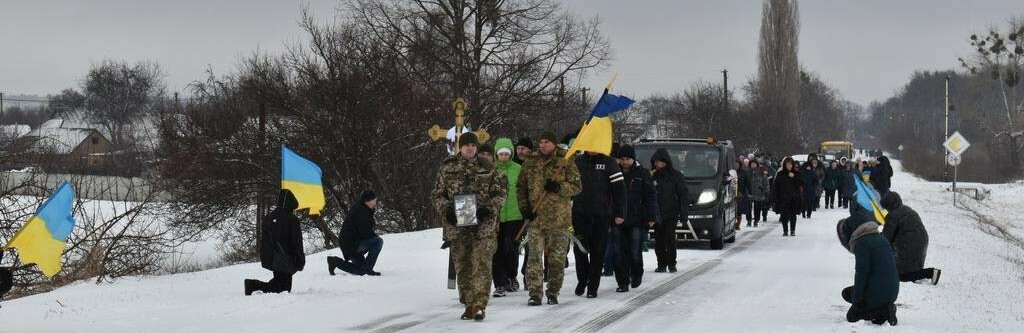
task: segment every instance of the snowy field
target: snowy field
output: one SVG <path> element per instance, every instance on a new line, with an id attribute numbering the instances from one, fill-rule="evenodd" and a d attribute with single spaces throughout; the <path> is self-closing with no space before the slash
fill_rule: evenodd
<path id="1" fill-rule="evenodd" d="M 688 246 L 679 250 L 679 273 L 654 273 L 654 252 L 645 252 L 645 284 L 627 293 L 615 293 L 614 277 L 604 278 L 598 299 L 587 299 L 571 294 L 576 281 L 574 268 L 567 270 L 560 305 L 527 307 L 525 291 L 491 301 L 485 322 L 461 321 L 456 292 L 445 288 L 447 252 L 440 249 L 440 230 L 388 235 L 377 268 L 383 277 L 328 276 L 325 256 L 338 254 L 336 250 L 309 255 L 306 269 L 295 276 L 293 294 L 243 296 L 243 278 L 269 279 L 271 274 L 255 263 L 184 274 L 153 277 L 124 278 L 112 283 L 77 283 L 52 292 L 3 302 L 0 311 L 0 332 L 399 332 L 550 332 L 555 331 L 662 332 L 1024 332 L 1024 307 L 1017 303 L 1024 290 L 1024 209 L 1020 199 L 1024 194 L 1024 184 L 987 185 L 993 196 L 981 202 L 964 201 L 969 210 L 954 208 L 947 184 L 925 182 L 901 172 L 897 161 L 893 190 L 902 193 L 905 203 L 920 212 L 931 236 L 927 265 L 943 269 L 940 285 L 901 283 L 897 327 L 845 322 L 846 305 L 839 291 L 853 282 L 853 257 L 840 246 L 835 235 L 835 221 L 848 215 L 840 210 L 819 210 L 811 220 L 799 219 L 796 237 L 783 237 L 775 215 L 769 215 L 772 222 L 757 228 L 743 228 L 735 244 L 727 244 L 725 251 L 712 251 L 703 246 Z"/>

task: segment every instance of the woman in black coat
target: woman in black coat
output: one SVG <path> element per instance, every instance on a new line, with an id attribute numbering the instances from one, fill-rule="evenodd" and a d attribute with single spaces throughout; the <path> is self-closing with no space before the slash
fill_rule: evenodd
<path id="1" fill-rule="evenodd" d="M 279 293 L 285 291 L 291 291 L 293 274 L 304 269 L 305 259 L 302 236 L 298 218 L 293 214 L 298 206 L 297 200 L 290 190 L 282 189 L 279 193 L 277 204 L 274 210 L 267 214 L 264 218 L 261 230 L 260 254 L 262 266 L 267 269 L 273 271 L 273 278 L 267 282 L 250 279 L 244 281 L 245 295 L 250 295 L 255 291 L 261 291 L 265 293 Z"/>
<path id="2" fill-rule="evenodd" d="M 938 283 L 941 270 L 933 268 L 924 268 L 929 238 L 926 230 L 918 213 L 902 203 L 901 197 L 895 192 L 889 192 L 882 197 L 880 203 L 888 212 L 882 232 L 883 236 L 891 243 L 895 251 L 897 269 L 900 276 L 900 281 L 907 282 L 929 279 L 933 285 Z"/>
<path id="3" fill-rule="evenodd" d="M 884 195 L 889 192 L 891 185 L 891 178 L 893 175 L 893 171 L 889 159 L 885 156 L 878 157 L 878 164 L 872 171 L 870 178 L 873 185 L 880 195 Z"/>
<path id="4" fill-rule="evenodd" d="M 795 236 L 796 213 L 800 211 L 801 207 L 801 198 L 800 189 L 804 187 L 804 183 L 800 176 L 793 158 L 786 158 L 783 163 L 783 169 L 778 172 L 774 178 L 774 183 L 772 187 L 772 196 L 775 210 L 780 216 L 780 222 L 782 223 L 784 232 L 783 236 L 789 236 L 791 228 Z"/>
<path id="5" fill-rule="evenodd" d="M 803 182 L 803 187 L 801 192 L 802 198 L 801 212 L 803 218 L 811 218 L 812 212 L 815 210 L 818 199 L 817 189 L 819 184 L 818 179 L 818 173 L 813 164 L 809 161 L 804 163 L 800 170 L 799 175 Z"/>

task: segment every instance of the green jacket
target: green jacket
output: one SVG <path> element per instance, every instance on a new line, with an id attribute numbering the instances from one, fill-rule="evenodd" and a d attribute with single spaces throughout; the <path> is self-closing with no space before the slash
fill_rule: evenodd
<path id="1" fill-rule="evenodd" d="M 500 211 L 500 222 L 518 221 L 523 219 L 519 207 L 517 197 L 517 183 L 521 170 L 521 166 L 513 161 L 501 162 L 500 160 L 495 162 L 497 169 L 504 173 L 508 181 L 507 193 L 509 193 Z M 507 138 L 501 138 L 496 141 L 495 148 L 496 151 L 502 148 L 510 148 L 514 156 L 515 148 L 511 139 Z"/>

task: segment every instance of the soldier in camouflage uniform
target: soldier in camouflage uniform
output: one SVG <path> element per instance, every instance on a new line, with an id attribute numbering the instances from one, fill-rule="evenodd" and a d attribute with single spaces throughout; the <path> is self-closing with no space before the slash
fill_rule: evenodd
<path id="1" fill-rule="evenodd" d="M 477 158 L 477 137 L 472 133 L 466 133 L 459 137 L 459 151 L 457 155 L 449 158 L 442 162 L 432 194 L 432 201 L 436 210 L 443 216 L 445 225 L 445 239 L 451 241 L 452 251 L 457 277 L 460 300 L 467 306 L 461 319 L 483 320 L 490 295 L 490 287 L 493 256 L 496 250 L 498 213 L 507 196 L 507 178 L 494 165 L 481 158 Z M 454 202 L 455 195 L 475 193 L 477 202 L 476 216 L 479 225 L 455 227 L 457 220 Z"/>
<path id="2" fill-rule="evenodd" d="M 527 235 L 530 255 L 527 264 L 527 286 L 530 297 L 528 304 L 532 306 L 541 305 L 541 296 L 544 292 L 544 264 L 542 260 L 548 261 L 547 296 L 549 304 L 559 304 L 557 299 L 563 282 L 566 257 L 565 253 L 569 242 L 567 232 L 572 222 L 571 207 L 571 198 L 580 192 L 581 187 L 579 171 L 573 161 L 565 158 L 565 150 L 556 150 L 554 133 L 546 132 L 540 138 L 537 151 L 528 155 L 524 162 L 517 184 L 518 200 L 524 220 L 529 220 Z"/>

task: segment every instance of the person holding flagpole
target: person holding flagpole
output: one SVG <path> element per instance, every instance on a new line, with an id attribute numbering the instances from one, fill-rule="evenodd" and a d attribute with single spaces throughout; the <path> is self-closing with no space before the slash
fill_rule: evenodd
<path id="1" fill-rule="evenodd" d="M 613 129 L 610 114 L 628 108 L 633 102 L 630 98 L 609 94 L 607 87 L 569 149 L 568 156 L 574 156 L 578 150 L 585 153 L 575 157 L 575 164 L 580 173 L 581 191 L 573 200 L 573 217 L 572 222 L 575 235 L 579 241 L 574 248 L 578 283 L 574 293 L 581 297 L 585 291 L 587 298 L 596 298 L 600 284 L 606 247 L 610 228 L 613 223 L 618 226 L 625 223 L 626 204 L 624 178 L 616 160 L 610 157 L 613 138 Z"/>

